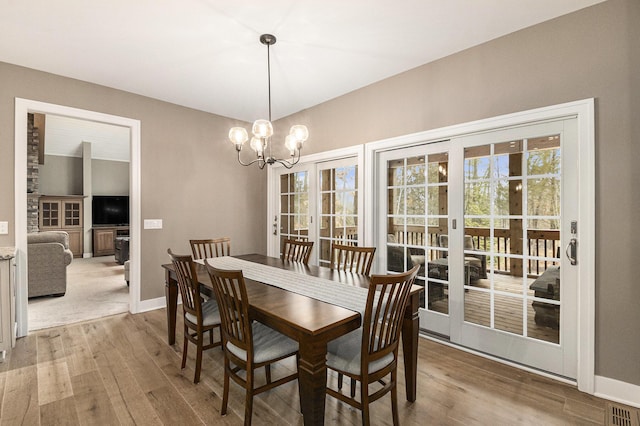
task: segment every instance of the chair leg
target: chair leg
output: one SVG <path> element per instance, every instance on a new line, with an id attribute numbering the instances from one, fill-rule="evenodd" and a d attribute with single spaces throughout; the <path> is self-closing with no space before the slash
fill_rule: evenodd
<path id="1" fill-rule="evenodd" d="M 254 377 L 254 373 L 252 368 L 248 368 L 246 372 L 246 384 L 247 388 L 245 390 L 245 413 L 244 426 L 250 426 L 252 421 L 252 407 L 253 401 Z"/>
<path id="2" fill-rule="evenodd" d="M 229 362 L 225 354 L 224 369 L 224 377 L 223 394 L 223 398 L 222 402 L 221 411 L 220 410 L 221 415 L 226 415 L 227 411 L 228 400 L 229 390 L 229 371 L 230 367 Z"/>
<path id="3" fill-rule="evenodd" d="M 391 394 L 392 411 L 393 425 L 395 426 L 399 426 L 398 402 L 397 397 L 397 380 L 396 373 L 395 369 L 391 374 L 391 379 L 392 383 Z"/>
<path id="4" fill-rule="evenodd" d="M 201 367 L 202 363 L 203 347 L 203 340 L 204 336 L 200 335 L 198 339 L 197 347 L 196 366 L 194 378 L 194 384 L 196 384 L 200 381 Z"/>
<path id="5" fill-rule="evenodd" d="M 266 364 L 268 365 L 265 365 L 265 369 L 266 379 L 267 383 L 271 383 L 271 371 L 270 364 Z"/>
<path id="6" fill-rule="evenodd" d="M 186 365 L 187 356 L 188 344 L 188 340 L 187 335 L 188 331 L 185 327 L 184 334 L 183 353 L 181 367 L 181 369 L 184 369 Z"/>
<path id="7" fill-rule="evenodd" d="M 369 400 L 368 389 L 368 385 L 364 383 L 364 380 L 363 380 L 360 387 L 361 393 L 362 418 L 362 426 L 370 426 Z M 352 380 L 352 386 L 353 384 L 353 378 Z M 355 389 L 355 385 L 354 387 L 351 389 Z"/>

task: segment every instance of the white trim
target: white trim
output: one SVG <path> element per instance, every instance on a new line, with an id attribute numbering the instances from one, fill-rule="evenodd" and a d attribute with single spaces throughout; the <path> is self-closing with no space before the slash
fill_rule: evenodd
<path id="1" fill-rule="evenodd" d="M 574 116 L 577 117 L 580 154 L 578 161 L 580 188 L 578 221 L 579 225 L 578 236 L 581 251 L 578 266 L 579 293 L 578 320 L 578 331 L 577 382 L 579 390 L 593 395 L 594 390 L 595 360 L 595 130 L 594 98 L 582 100 L 494 117 L 490 118 L 372 142 L 366 144 L 364 157 L 366 174 L 362 192 L 367 200 L 365 241 L 374 241 L 376 226 L 376 203 L 377 185 L 374 181 L 377 155 L 384 151 L 444 140 L 476 133 L 490 131 L 494 129 L 525 125 L 531 123 Z"/>
<path id="2" fill-rule="evenodd" d="M 154 310 L 161 309 L 166 307 L 166 298 L 165 296 L 153 299 L 149 299 L 142 301 L 138 304 L 138 313 L 146 312 Z M 180 300 L 179 302 L 178 304 L 180 304 Z"/>
<path id="3" fill-rule="evenodd" d="M 140 166 L 141 124 L 139 120 L 80 109 L 20 98 L 15 98 L 15 158 L 14 169 L 15 183 L 15 234 L 17 255 L 16 280 L 16 309 L 19 337 L 28 335 L 27 255 L 26 193 L 27 135 L 27 113 L 34 113 L 53 114 L 121 126 L 130 128 L 131 135 L 130 190 L 131 209 L 130 232 L 133 243 L 130 248 L 131 267 L 130 272 L 130 292 L 129 309 L 132 314 L 140 311 L 140 216 Z"/>
<path id="4" fill-rule="evenodd" d="M 635 407 L 640 408 L 640 386 L 601 376 L 595 376 L 595 390 L 594 395 L 609 400 Z"/>

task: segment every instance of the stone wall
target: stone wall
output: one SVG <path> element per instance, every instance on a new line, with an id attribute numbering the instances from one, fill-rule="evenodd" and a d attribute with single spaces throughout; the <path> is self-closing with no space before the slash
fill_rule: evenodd
<path id="1" fill-rule="evenodd" d="M 38 212 L 39 208 L 39 143 L 40 139 L 39 134 L 39 129 L 34 126 L 34 118 L 33 114 L 28 114 L 27 154 L 27 233 L 39 232 Z"/>

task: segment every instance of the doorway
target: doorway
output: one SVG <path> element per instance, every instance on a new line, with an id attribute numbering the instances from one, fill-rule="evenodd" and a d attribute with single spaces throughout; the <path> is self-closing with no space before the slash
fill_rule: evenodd
<path id="1" fill-rule="evenodd" d="M 130 136 L 130 234 L 131 238 L 130 253 L 131 264 L 129 273 L 130 279 L 129 304 L 129 311 L 135 313 L 139 311 L 140 299 L 140 231 L 139 227 L 140 213 L 140 121 L 132 119 L 36 101 L 16 98 L 15 113 L 15 231 L 16 239 L 16 286 L 17 290 L 16 299 L 17 337 L 28 335 L 27 252 L 27 227 L 26 220 L 27 214 L 26 187 L 27 113 L 49 114 L 91 121 L 129 128 Z"/>
<path id="2" fill-rule="evenodd" d="M 367 144 L 365 152 L 375 184 L 365 195 L 368 207 L 377 214 L 367 226 L 367 233 L 375 236 L 377 246 L 381 247 L 377 270 L 392 271 L 391 263 L 395 258 L 403 269 L 408 262 L 421 264 L 420 281 L 426 288 L 420 319 L 425 335 L 454 344 L 458 347 L 578 384 L 580 390 L 593 393 L 594 383 L 594 223 L 594 101 L 587 99 L 483 120 Z"/>
<path id="3" fill-rule="evenodd" d="M 269 255 L 279 257 L 284 238 L 314 241 L 314 247 L 311 253 L 310 264 L 325 266 L 329 265 L 331 244 L 335 242 L 345 244 L 364 245 L 362 218 L 363 199 L 359 194 L 358 183 L 363 181 L 362 154 L 362 147 L 352 147 L 303 157 L 299 164 L 290 169 L 278 165 L 268 169 L 268 216 L 272 224 L 268 231 Z"/>
<path id="4" fill-rule="evenodd" d="M 421 329 L 444 337 L 453 343 L 574 380 L 577 372 L 577 288 L 576 259 L 565 262 L 560 249 L 576 238 L 578 196 L 576 118 L 490 131 L 440 142 L 386 152 L 379 157 L 380 181 L 380 216 L 385 216 L 388 271 L 399 270 L 392 262 L 405 258 L 407 266 L 420 265 L 419 280 L 426 290 L 420 317 Z M 395 250 L 401 250 L 400 256 L 389 255 Z"/>

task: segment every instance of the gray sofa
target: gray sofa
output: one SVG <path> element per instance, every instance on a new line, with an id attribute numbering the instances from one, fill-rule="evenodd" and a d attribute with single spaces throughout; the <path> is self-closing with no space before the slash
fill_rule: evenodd
<path id="1" fill-rule="evenodd" d="M 27 234 L 27 239 L 28 277 L 28 298 L 47 295 L 62 296 L 66 293 L 67 279 L 67 267 L 71 262 L 73 258 L 73 254 L 69 249 L 69 237 L 67 232 L 61 231 L 46 231 L 46 232 Z"/>

